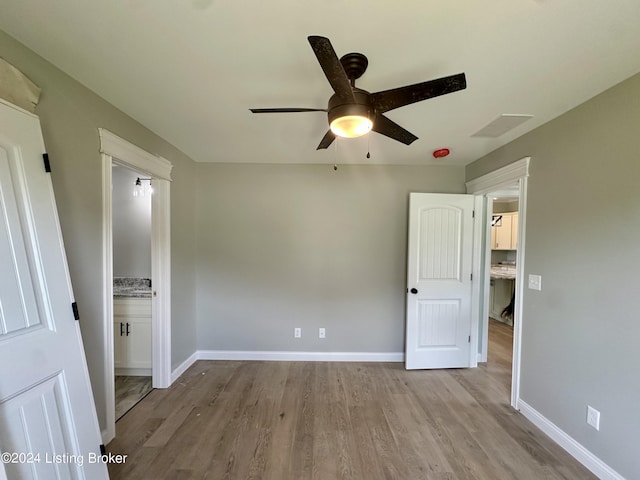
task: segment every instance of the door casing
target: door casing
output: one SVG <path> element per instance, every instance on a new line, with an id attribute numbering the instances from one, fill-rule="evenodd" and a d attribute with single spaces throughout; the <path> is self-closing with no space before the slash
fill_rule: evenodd
<path id="1" fill-rule="evenodd" d="M 152 177 L 154 182 L 154 192 L 152 198 L 152 239 L 151 246 L 152 270 L 152 388 L 168 388 L 171 384 L 171 303 L 170 186 L 172 164 L 164 158 L 149 153 L 104 129 L 99 129 L 102 157 L 103 205 L 103 323 L 105 360 L 104 358 L 106 427 L 102 432 L 103 441 L 105 445 L 115 437 L 115 389 L 113 380 L 115 375 L 113 343 L 113 238 L 112 211 L 112 166 L 114 162 L 129 167 Z"/>
<path id="2" fill-rule="evenodd" d="M 516 277 L 514 311 L 514 326 L 511 393 L 510 403 L 513 408 L 519 409 L 521 359 L 522 325 L 525 320 L 522 314 L 522 301 L 524 286 L 524 274 L 526 235 L 527 184 L 531 157 L 525 157 L 504 167 L 500 168 L 466 183 L 467 193 L 476 195 L 484 206 L 482 218 L 486 218 L 486 203 L 483 198 L 491 192 L 504 188 L 517 182 L 519 186 L 518 248 L 516 255 Z M 478 354 L 480 361 L 486 361 L 488 345 L 488 305 L 490 274 L 490 229 L 479 229 L 475 232 L 474 252 L 477 263 L 473 266 L 477 269 L 477 274 L 483 278 L 484 291 L 473 297 L 478 303 L 473 307 L 483 320 L 480 347 Z M 482 254 L 481 245 L 484 245 L 485 261 L 481 262 Z M 481 305 L 480 300 L 481 294 L 485 300 Z"/>

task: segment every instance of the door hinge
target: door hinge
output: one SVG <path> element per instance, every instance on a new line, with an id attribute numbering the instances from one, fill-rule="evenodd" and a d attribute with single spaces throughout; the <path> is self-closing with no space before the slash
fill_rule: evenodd
<path id="1" fill-rule="evenodd" d="M 475 218 L 475 210 L 473 210 L 472 213 L 472 218 Z"/>
<path id="2" fill-rule="evenodd" d="M 48 153 L 42 153 L 45 171 L 45 172 L 50 173 L 51 171 L 50 161 L 49 158 Z"/>
<path id="3" fill-rule="evenodd" d="M 468 343 L 472 342 L 471 341 L 471 336 L 469 335 L 468 339 Z"/>
<path id="4" fill-rule="evenodd" d="M 74 313 L 74 318 L 77 322 L 80 319 L 79 314 L 78 307 L 76 302 L 73 302 L 72 305 L 73 315 Z"/>
<path id="5" fill-rule="evenodd" d="M 106 455 L 107 453 L 106 448 L 104 444 L 100 444 L 100 452 L 102 456 Z"/>
<path id="6" fill-rule="evenodd" d="M 473 275 L 471 272 L 470 277 L 470 281 L 473 281 Z"/>

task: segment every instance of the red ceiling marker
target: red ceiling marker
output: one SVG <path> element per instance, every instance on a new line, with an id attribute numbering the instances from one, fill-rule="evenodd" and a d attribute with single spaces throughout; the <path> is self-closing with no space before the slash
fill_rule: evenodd
<path id="1" fill-rule="evenodd" d="M 450 154 L 450 150 L 447 148 L 440 148 L 442 149 L 438 149 L 433 152 L 433 157 L 437 159 L 446 157 L 447 156 Z"/>

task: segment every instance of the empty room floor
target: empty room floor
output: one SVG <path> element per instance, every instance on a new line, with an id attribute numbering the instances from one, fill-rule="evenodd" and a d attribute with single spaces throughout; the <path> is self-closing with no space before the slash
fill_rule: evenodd
<path id="1" fill-rule="evenodd" d="M 375 480 L 380 479 L 419 480 L 485 479 L 490 480 L 589 479 L 595 477 L 509 405 L 510 360 L 509 332 L 500 325 L 490 325 L 490 360 L 475 369 L 405 371 L 403 363 L 366 363 L 198 361 L 167 390 L 154 390 L 116 424 L 117 438 L 108 445 L 108 452 L 128 455 L 125 464 L 108 466 L 112 480 L 163 479 L 262 479 L 266 480 L 339 479 Z"/>

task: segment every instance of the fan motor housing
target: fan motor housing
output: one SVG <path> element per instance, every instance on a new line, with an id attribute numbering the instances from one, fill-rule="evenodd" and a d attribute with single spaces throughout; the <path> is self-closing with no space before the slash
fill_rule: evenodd
<path id="1" fill-rule="evenodd" d="M 335 119 L 345 116 L 356 115 L 365 117 L 373 120 L 373 109 L 371 106 L 369 99 L 369 92 L 357 88 L 353 88 L 355 103 L 346 103 L 335 94 L 330 99 L 328 105 L 328 120 L 330 125 Z"/>

